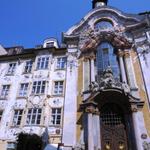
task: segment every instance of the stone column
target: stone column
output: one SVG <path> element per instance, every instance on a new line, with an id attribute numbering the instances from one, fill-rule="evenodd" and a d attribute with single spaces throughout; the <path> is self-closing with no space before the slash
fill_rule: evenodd
<path id="1" fill-rule="evenodd" d="M 95 69 L 94 62 L 94 58 L 92 58 L 90 62 L 91 68 L 91 72 L 90 70 L 91 74 L 91 82 L 95 82 Z"/>
<path id="2" fill-rule="evenodd" d="M 133 96 L 138 98 L 139 97 L 137 85 L 136 81 L 135 76 L 133 65 L 133 62 L 132 62 L 130 54 L 128 50 L 126 50 L 124 54 L 124 58 L 125 62 L 127 75 L 128 81 L 131 91 L 131 93 Z"/>
<path id="3" fill-rule="evenodd" d="M 95 112 L 95 108 L 92 106 L 88 106 L 86 109 L 86 113 L 89 113 L 87 114 L 88 116 L 88 150 L 94 150 L 94 142 L 93 129 L 94 131 L 93 124 L 93 113 Z"/>
<path id="4" fill-rule="evenodd" d="M 95 119 L 95 123 L 94 121 L 95 126 L 96 140 L 96 150 L 101 150 L 101 138 L 100 134 L 101 136 L 100 125 L 100 112 L 97 110 L 99 109 L 97 109 L 94 115 Z"/>
<path id="5" fill-rule="evenodd" d="M 143 150 L 143 148 L 141 136 L 140 130 L 138 124 L 139 124 L 138 117 L 138 112 L 136 106 L 133 108 L 132 109 L 132 117 L 134 130 L 135 140 L 136 145 L 137 149 L 138 150 Z"/>
<path id="6" fill-rule="evenodd" d="M 86 59 L 85 57 L 83 65 L 83 68 L 84 72 L 83 70 L 84 84 L 84 91 L 85 91 L 89 90 L 90 80 L 90 61 L 87 57 Z"/>
<path id="7" fill-rule="evenodd" d="M 122 50 L 119 50 L 118 53 L 119 61 L 120 65 L 120 69 L 121 73 L 122 81 L 123 82 L 127 83 L 126 73 L 125 72 L 125 68 L 123 60 L 123 56 L 124 54 Z"/>

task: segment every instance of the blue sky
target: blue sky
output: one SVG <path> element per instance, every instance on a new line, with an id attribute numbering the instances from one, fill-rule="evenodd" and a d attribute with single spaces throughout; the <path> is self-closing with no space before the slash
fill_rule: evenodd
<path id="1" fill-rule="evenodd" d="M 91 0 L 0 0 L 0 38 L 0 44 L 5 47 L 9 47 L 13 46 L 22 45 L 27 48 L 32 47 L 39 44 L 42 44 L 43 40 L 49 37 L 55 37 L 61 40 L 61 33 L 66 31 L 73 25 L 80 21 L 80 20 L 85 14 L 91 10 Z M 150 0 L 109 0 L 109 5 L 117 8 L 127 13 L 137 13 L 145 11 L 150 11 Z"/>

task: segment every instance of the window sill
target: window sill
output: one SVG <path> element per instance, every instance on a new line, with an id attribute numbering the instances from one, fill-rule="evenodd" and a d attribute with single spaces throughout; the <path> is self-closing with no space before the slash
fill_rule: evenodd
<path id="1" fill-rule="evenodd" d="M 11 128 L 20 128 L 20 125 L 13 125 L 11 126 L 9 127 Z"/>
<path id="2" fill-rule="evenodd" d="M 64 97 L 64 95 L 63 94 L 59 94 L 57 95 L 55 94 L 50 97 Z"/>
<path id="3" fill-rule="evenodd" d="M 49 68 L 44 68 L 42 69 L 36 69 L 33 71 L 40 71 L 45 70 L 49 70 Z"/>
<path id="4" fill-rule="evenodd" d="M 5 76 L 14 76 L 14 73 L 10 74 L 5 74 Z"/>
<path id="5" fill-rule="evenodd" d="M 17 96 L 16 99 L 27 99 L 27 96 Z"/>
<path id="6" fill-rule="evenodd" d="M 45 96 L 45 93 L 41 93 L 43 94 L 30 94 L 30 96 Z"/>
<path id="7" fill-rule="evenodd" d="M 22 75 L 25 75 L 32 74 L 32 72 L 23 72 Z"/>
<path id="8" fill-rule="evenodd" d="M 65 71 L 67 69 L 65 68 L 59 68 L 61 69 L 56 68 L 55 71 Z"/>
<path id="9" fill-rule="evenodd" d="M 49 127 L 52 127 L 61 128 L 63 127 L 59 124 L 60 125 L 49 125 Z"/>
<path id="10" fill-rule="evenodd" d="M 0 100 L 8 100 L 8 97 L 2 98 L 4 97 L 0 97 Z"/>
<path id="11" fill-rule="evenodd" d="M 45 126 L 40 124 L 38 125 L 34 125 L 30 124 L 32 125 L 25 125 L 22 127 L 45 127 Z"/>

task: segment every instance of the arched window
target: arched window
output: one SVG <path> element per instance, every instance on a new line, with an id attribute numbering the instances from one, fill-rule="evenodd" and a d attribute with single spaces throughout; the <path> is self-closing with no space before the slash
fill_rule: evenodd
<path id="1" fill-rule="evenodd" d="M 114 51 L 114 47 L 109 43 L 108 42 L 104 42 L 100 44 L 97 49 L 97 60 L 96 58 L 97 66 L 98 74 L 101 75 L 103 75 L 103 71 L 107 69 L 108 67 L 109 66 L 110 66 L 113 72 L 114 77 L 118 79 L 120 78 L 120 72 L 119 65 L 117 59 L 117 57 Z"/>
<path id="2" fill-rule="evenodd" d="M 104 21 L 100 21 L 95 24 L 95 29 L 103 29 L 101 30 L 109 29 L 113 27 L 113 24 L 111 22 L 103 20 Z"/>

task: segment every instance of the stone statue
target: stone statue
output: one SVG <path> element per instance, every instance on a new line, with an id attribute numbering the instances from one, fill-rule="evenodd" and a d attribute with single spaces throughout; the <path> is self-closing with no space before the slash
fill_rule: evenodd
<path id="1" fill-rule="evenodd" d="M 97 92 L 99 89 L 99 84 L 96 82 L 91 82 L 90 88 L 92 91 L 93 92 Z"/>

